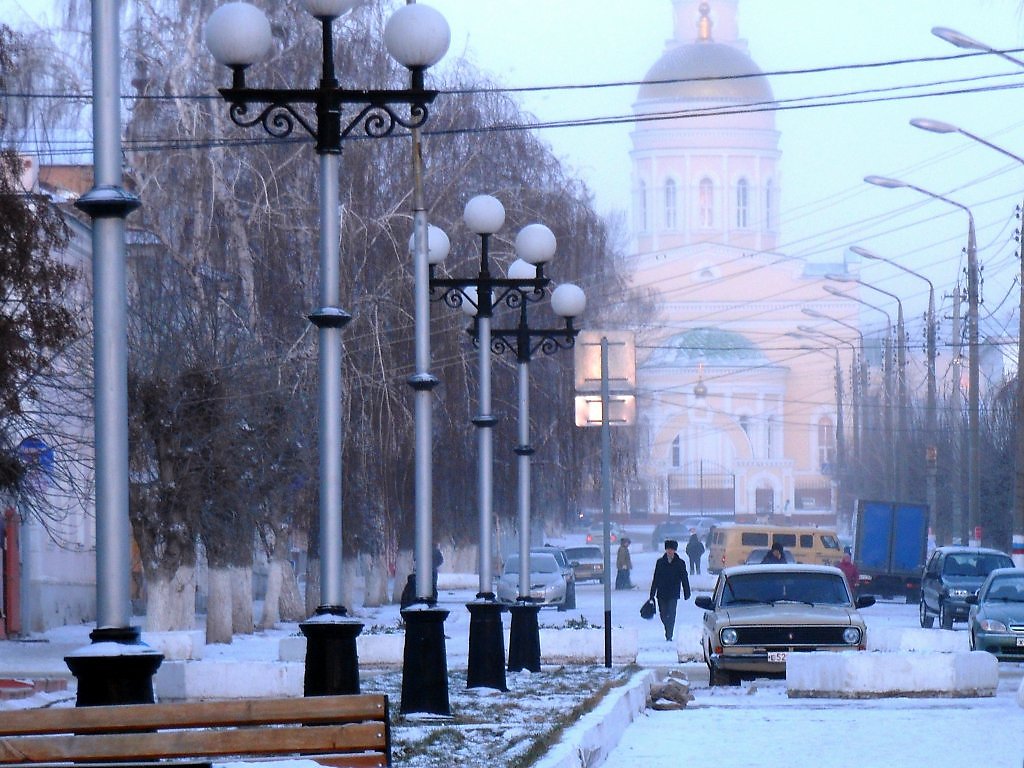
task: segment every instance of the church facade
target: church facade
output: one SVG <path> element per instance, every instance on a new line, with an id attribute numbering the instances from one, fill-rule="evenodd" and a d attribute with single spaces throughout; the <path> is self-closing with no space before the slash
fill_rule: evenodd
<path id="1" fill-rule="evenodd" d="M 852 302 L 824 292 L 825 274 L 853 272 L 855 265 L 810 263 L 780 253 L 779 207 L 782 190 L 779 142 L 770 83 L 749 55 L 738 29 L 738 0 L 673 0 L 674 36 L 648 72 L 633 104 L 636 121 L 632 135 L 633 243 L 630 270 L 633 288 L 652 301 L 658 312 L 637 330 L 638 481 L 629 494 L 630 512 L 660 519 L 670 516 L 711 516 L 727 519 L 835 524 L 837 509 L 834 475 L 843 446 L 836 433 L 849 417 L 844 372 L 850 372 L 856 351 L 851 330 L 836 326 L 822 333 L 807 311 L 846 317 L 857 313 Z"/>

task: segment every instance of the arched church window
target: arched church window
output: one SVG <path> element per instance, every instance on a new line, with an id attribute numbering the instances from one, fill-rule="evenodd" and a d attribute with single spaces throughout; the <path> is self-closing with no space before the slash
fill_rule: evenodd
<path id="1" fill-rule="evenodd" d="M 665 184 L 664 197 L 664 220 L 666 229 L 676 229 L 677 225 L 677 183 L 672 179 L 668 179 Z"/>
<path id="2" fill-rule="evenodd" d="M 640 231 L 648 231 L 649 227 L 648 222 L 647 187 L 644 181 L 638 181 L 637 194 L 637 226 Z"/>
<path id="3" fill-rule="evenodd" d="M 709 228 L 714 225 L 714 185 L 710 178 L 705 177 L 700 180 L 698 188 L 699 198 L 699 223 L 701 227 Z"/>
<path id="4" fill-rule="evenodd" d="M 836 438 L 834 426 L 832 420 L 826 416 L 822 416 L 818 422 L 818 429 L 817 442 L 819 465 L 823 467 L 834 464 L 836 456 Z"/>
<path id="5" fill-rule="evenodd" d="M 681 444 L 681 438 L 678 434 L 673 440 L 671 446 L 671 454 L 670 459 L 672 467 L 677 468 L 682 465 Z"/>
<path id="6" fill-rule="evenodd" d="M 749 182 L 745 179 L 741 178 L 737 183 L 736 192 L 736 226 L 739 228 L 747 228 L 749 224 Z"/>

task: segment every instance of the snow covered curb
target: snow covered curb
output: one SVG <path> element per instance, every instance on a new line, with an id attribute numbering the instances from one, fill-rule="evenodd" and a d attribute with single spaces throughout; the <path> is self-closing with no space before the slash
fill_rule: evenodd
<path id="1" fill-rule="evenodd" d="M 975 651 L 959 653 L 887 653 L 855 652 L 790 654 L 787 660 L 786 678 L 788 695 L 792 698 L 877 698 L 906 696 L 921 697 L 990 697 L 995 695 L 999 677 L 998 662 L 994 656 L 986 652 Z"/>
<path id="2" fill-rule="evenodd" d="M 591 766 L 601 765 L 618 743 L 629 724 L 646 711 L 649 693 L 656 676 L 654 670 L 645 670 L 635 674 L 625 685 L 610 692 L 598 706 L 565 732 L 560 742 L 551 749 L 545 757 L 535 764 L 534 768 L 584 768 Z"/>

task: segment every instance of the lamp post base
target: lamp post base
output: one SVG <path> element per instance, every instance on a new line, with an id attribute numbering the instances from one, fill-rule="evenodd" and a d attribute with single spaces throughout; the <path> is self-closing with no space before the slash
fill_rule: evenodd
<path id="1" fill-rule="evenodd" d="M 338 606 L 322 606 L 317 608 L 315 615 L 299 625 L 300 630 L 307 639 L 304 680 L 304 696 L 347 695 L 360 693 L 360 689 L 356 638 L 363 628 L 363 623 L 347 617 L 345 608 Z"/>
<path id="2" fill-rule="evenodd" d="M 506 691 L 504 639 L 501 618 L 501 614 L 506 607 L 492 599 L 482 598 L 466 604 L 471 614 L 469 633 L 469 648 L 467 678 L 467 688 L 483 687 Z"/>
<path id="3" fill-rule="evenodd" d="M 93 644 L 77 650 L 65 657 L 65 662 L 78 681 L 76 707 L 154 703 L 153 677 L 165 657 L 141 641 L 139 627 L 97 629 L 89 634 Z"/>
<path id="4" fill-rule="evenodd" d="M 449 698 L 444 625 L 450 611 L 427 604 L 415 604 L 400 612 L 406 625 L 400 710 L 402 714 L 423 713 L 447 716 L 451 714 Z"/>
<path id="5" fill-rule="evenodd" d="M 520 671 L 524 669 L 534 672 L 540 672 L 540 650 L 538 616 L 540 609 L 539 605 L 521 602 L 510 607 L 511 618 L 510 637 L 508 656 L 508 671 Z"/>

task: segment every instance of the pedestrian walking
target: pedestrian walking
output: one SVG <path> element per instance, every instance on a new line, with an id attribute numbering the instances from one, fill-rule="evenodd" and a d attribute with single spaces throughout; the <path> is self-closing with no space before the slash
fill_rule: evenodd
<path id="1" fill-rule="evenodd" d="M 858 589 L 860 576 L 858 567 L 853 563 L 851 554 L 848 550 L 843 553 L 842 558 L 837 567 L 842 571 L 847 582 L 851 595 L 856 597 Z"/>
<path id="2" fill-rule="evenodd" d="M 695 531 L 691 529 L 691 533 L 685 549 L 690 565 L 690 575 L 698 575 L 701 573 L 701 558 L 705 550 L 704 546 L 700 541 Z"/>
<path id="3" fill-rule="evenodd" d="M 630 538 L 622 538 L 620 544 L 616 558 L 616 566 L 617 572 L 615 584 L 615 590 L 625 590 L 632 589 L 631 574 L 632 565 L 631 556 L 629 549 L 631 542 Z"/>
<path id="4" fill-rule="evenodd" d="M 665 629 L 666 640 L 672 641 L 676 614 L 677 605 L 681 592 L 684 600 L 690 598 L 690 588 L 686 566 L 681 558 L 677 556 L 678 541 L 669 539 L 664 542 L 665 554 L 656 561 L 649 597 L 656 599 L 660 616 Z"/>

